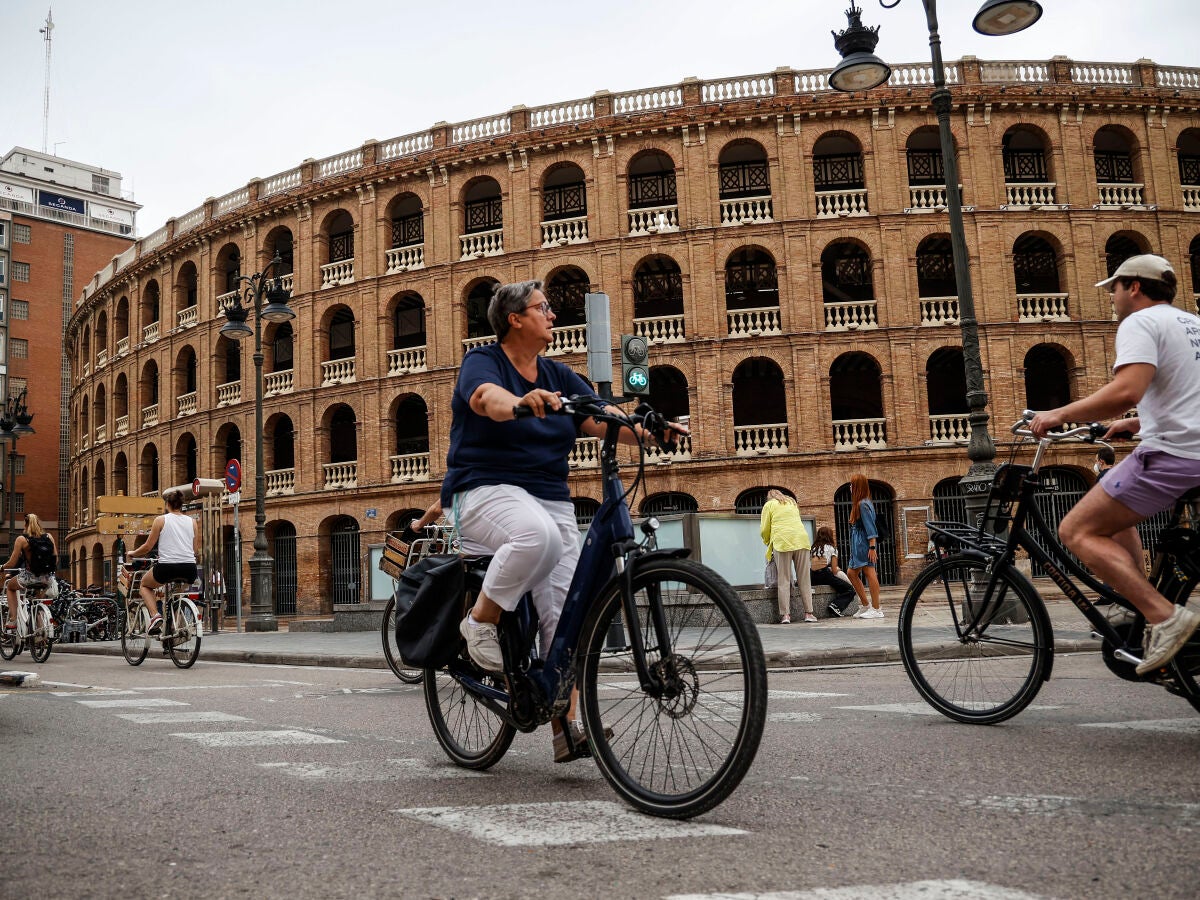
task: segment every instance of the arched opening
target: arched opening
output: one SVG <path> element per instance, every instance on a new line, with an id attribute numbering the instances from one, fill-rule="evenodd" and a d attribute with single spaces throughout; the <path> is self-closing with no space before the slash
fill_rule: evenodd
<path id="1" fill-rule="evenodd" d="M 267 524 L 267 533 L 273 564 L 273 598 L 275 614 L 282 616 L 295 615 L 297 611 L 298 578 L 297 561 L 297 534 L 295 526 L 286 520 Z"/>
<path id="2" fill-rule="evenodd" d="M 675 419 L 681 416 L 690 415 L 690 404 L 687 379 L 683 373 L 674 366 L 651 366 L 650 375 L 650 393 L 647 400 L 653 408 L 669 419 Z"/>
<path id="3" fill-rule="evenodd" d="M 769 308 L 777 308 L 779 304 L 778 284 L 775 260 L 769 253 L 759 247 L 742 247 L 730 254 L 725 264 L 725 299 L 727 310 L 739 310 Z"/>
<path id="4" fill-rule="evenodd" d="M 906 144 L 906 162 L 909 187 L 933 187 L 944 188 L 946 180 L 939 132 L 937 126 L 921 126 L 909 135 Z"/>
<path id="5" fill-rule="evenodd" d="M 340 305 L 335 307 L 328 319 L 328 340 L 329 344 L 327 360 L 349 359 L 355 357 L 355 319 L 353 311 L 348 306 Z"/>
<path id="6" fill-rule="evenodd" d="M 1060 281 L 1058 256 L 1053 246 L 1041 236 L 1031 233 L 1027 233 L 1020 236 L 1013 244 L 1013 269 L 1017 295 L 1042 295 L 1052 293 L 1060 293 Z"/>
<path id="7" fill-rule="evenodd" d="M 465 192 L 463 198 L 464 220 L 464 234 L 472 234 L 503 229 L 503 205 L 500 185 L 494 178 L 484 177 L 472 182 Z"/>
<path id="8" fill-rule="evenodd" d="M 101 310 L 97 317 L 95 336 L 96 351 L 98 360 L 104 359 L 106 361 L 108 354 L 108 316 L 106 310 Z"/>
<path id="9" fill-rule="evenodd" d="M 739 140 L 727 144 L 721 151 L 718 162 L 719 198 L 723 200 L 770 197 L 771 191 L 768 161 L 766 151 L 757 141 Z"/>
<path id="10" fill-rule="evenodd" d="M 97 384 L 95 397 L 93 401 L 93 419 L 94 427 L 98 430 L 107 425 L 107 414 L 106 393 L 104 383 Z"/>
<path id="11" fill-rule="evenodd" d="M 600 503 L 592 498 L 580 497 L 572 497 L 576 522 L 582 528 L 589 526 L 592 520 L 598 512 L 600 508 Z"/>
<path id="12" fill-rule="evenodd" d="M 271 373 L 290 371 L 293 367 L 293 343 L 294 335 L 293 328 L 290 322 L 272 323 L 267 330 L 265 344 L 270 350 L 269 369 Z"/>
<path id="13" fill-rule="evenodd" d="M 1052 173 L 1048 166 L 1047 140 L 1039 129 L 1024 125 L 1015 125 L 1006 132 L 1002 140 L 1002 152 L 1004 175 L 1006 184 L 1023 184 L 1048 183 L 1052 181 Z"/>
<path id="14" fill-rule="evenodd" d="M 1200 129 L 1188 128 L 1180 134 L 1177 145 L 1177 158 L 1181 184 L 1185 187 L 1200 187 Z M 1200 205 L 1200 197 L 1194 191 L 1189 194 L 1185 192 L 1185 206 L 1193 208 Z"/>
<path id="15" fill-rule="evenodd" d="M 285 414 L 278 414 L 271 417 L 267 422 L 264 428 L 264 434 L 269 454 L 269 469 L 274 470 L 295 469 L 294 440 L 294 428 L 291 418 Z"/>
<path id="16" fill-rule="evenodd" d="M 682 274 L 679 266 L 671 257 L 659 255 L 651 257 L 641 262 L 635 270 L 632 283 L 635 319 L 643 319 L 682 315 L 684 310 Z"/>
<path id="17" fill-rule="evenodd" d="M 340 516 L 329 525 L 329 551 L 330 565 L 328 569 L 326 592 L 331 598 L 335 608 L 341 604 L 356 604 L 361 602 L 361 562 L 359 526 L 356 520 L 347 516 Z"/>
<path id="18" fill-rule="evenodd" d="M 294 273 L 294 240 L 291 229 L 281 226 L 272 230 L 268 235 L 264 245 L 265 254 L 269 260 L 278 255 L 281 261 L 278 269 L 272 272 L 272 276 L 282 276 Z"/>
<path id="19" fill-rule="evenodd" d="M 323 230 L 327 238 L 327 264 L 353 260 L 355 255 L 354 240 L 354 222 L 349 212 L 342 210 L 338 210 L 327 219 Z"/>
<path id="20" fill-rule="evenodd" d="M 221 248 L 216 257 L 214 269 L 217 279 L 217 292 L 222 295 L 238 290 L 238 279 L 241 273 L 241 256 L 240 247 L 234 243 L 227 243 Z"/>
<path id="21" fill-rule="evenodd" d="M 834 427 L 834 445 L 837 450 L 872 449 L 886 447 L 886 424 L 882 401 L 882 373 L 878 363 L 869 353 L 851 352 L 838 357 L 830 368 L 830 390 L 831 410 Z"/>
<path id="22" fill-rule="evenodd" d="M 1041 344 L 1030 349 L 1024 357 L 1024 371 L 1026 408 L 1037 411 L 1054 409 L 1071 402 L 1070 365 L 1060 349 L 1051 345 Z"/>
<path id="23" fill-rule="evenodd" d="M 140 493 L 144 496 L 157 494 L 160 490 L 159 465 L 159 457 L 157 449 L 152 442 L 143 447 L 139 462 L 139 481 Z"/>
<path id="24" fill-rule="evenodd" d="M 585 296 L 590 288 L 590 279 L 584 271 L 575 266 L 566 266 L 554 271 L 545 283 L 544 292 L 555 313 L 555 328 L 586 325 Z"/>
<path id="25" fill-rule="evenodd" d="M 353 408 L 343 404 L 336 407 L 329 419 L 329 461 L 332 463 L 357 462 L 357 422 Z"/>
<path id="26" fill-rule="evenodd" d="M 124 372 L 118 375 L 114 385 L 113 394 L 113 411 L 116 427 L 117 436 L 127 433 L 129 425 L 127 419 L 129 410 L 128 405 L 128 380 Z M 121 431 L 124 424 L 124 432 Z M 123 424 L 121 419 L 125 419 Z"/>
<path id="27" fill-rule="evenodd" d="M 583 170 L 573 164 L 563 164 L 551 168 L 544 177 L 542 193 L 542 219 L 547 222 L 587 217 L 586 183 Z"/>
<path id="28" fill-rule="evenodd" d="M 115 336 L 118 342 L 124 341 L 127 345 L 130 337 L 129 304 L 129 300 L 127 296 L 122 295 L 118 301 L 114 318 L 114 324 Z M 129 346 L 122 348 L 127 351 Z"/>
<path id="29" fill-rule="evenodd" d="M 388 216 L 390 223 L 390 248 L 396 248 L 422 245 L 424 241 L 423 218 L 423 206 L 420 198 L 414 193 L 404 193 L 395 198 L 389 205 Z"/>
<path id="30" fill-rule="evenodd" d="M 824 304 L 857 303 L 874 300 L 872 266 L 868 251 L 858 243 L 847 241 L 835 241 L 822 250 L 821 261 L 823 299 Z"/>
<path id="31" fill-rule="evenodd" d="M 143 426 L 146 426 L 147 410 L 151 407 L 157 407 L 159 400 L 159 379 L 157 362 L 152 359 L 147 361 L 143 367 L 139 382 L 139 401 L 143 414 Z M 157 419 L 157 408 L 153 412 L 154 418 Z"/>
<path id="32" fill-rule="evenodd" d="M 957 298 L 957 284 L 950 236 L 946 234 L 936 234 L 925 237 L 918 246 L 916 253 L 916 263 L 918 294 L 921 299 Z"/>
<path id="33" fill-rule="evenodd" d="M 630 162 L 628 173 L 628 187 L 629 209 L 634 210 L 677 205 L 677 191 L 675 167 L 672 158 L 661 150 L 650 150 L 638 154 Z"/>
<path id="34" fill-rule="evenodd" d="M 1105 245 L 1105 257 L 1107 273 L 1107 277 L 1111 277 L 1122 262 L 1133 256 L 1149 252 L 1147 242 L 1143 236 L 1135 232 L 1118 232 L 1109 237 Z"/>
<path id="35" fill-rule="evenodd" d="M 967 522 L 967 516 L 966 503 L 960 485 L 961 476 L 954 476 L 938 481 L 933 490 L 933 518 L 938 521 Z"/>
<path id="36" fill-rule="evenodd" d="M 194 263 L 188 261 L 181 266 L 175 283 L 175 308 L 179 311 L 190 309 L 196 306 L 198 298 L 198 276 L 197 269 Z"/>
<path id="37" fill-rule="evenodd" d="M 694 513 L 699 511 L 698 501 L 688 493 L 670 491 L 657 493 L 645 498 L 639 506 L 639 515 L 643 516 Z"/>
<path id="38" fill-rule="evenodd" d="M 396 350 L 427 346 L 426 323 L 426 312 L 424 300 L 418 293 L 409 291 L 397 296 L 392 307 L 391 319 L 392 331 L 392 349 Z"/>
<path id="39" fill-rule="evenodd" d="M 1200 234 L 1193 238 L 1189 246 L 1189 261 L 1191 272 L 1191 278 L 1192 290 L 1196 300 L 1200 301 Z M 1196 305 L 1200 309 L 1200 302 Z"/>
<path id="40" fill-rule="evenodd" d="M 754 357 L 743 361 L 737 366 L 732 377 L 732 397 L 735 428 L 745 426 L 784 425 L 788 422 L 783 372 L 773 360 L 761 357 Z"/>
<path id="41" fill-rule="evenodd" d="M 395 403 L 394 424 L 396 440 L 395 451 L 396 455 L 428 454 L 429 450 L 428 423 L 429 413 L 424 399 L 416 395 L 409 395 Z"/>
<path id="42" fill-rule="evenodd" d="M 935 351 L 928 359 L 926 371 L 928 405 L 930 415 L 965 415 L 969 410 L 966 398 L 966 387 L 963 352 L 960 347 L 944 347 Z"/>
<path id="43" fill-rule="evenodd" d="M 467 324 L 467 337 L 471 339 L 484 338 L 495 334 L 487 318 L 487 310 L 492 294 L 499 282 L 495 278 L 486 277 L 474 284 L 467 293 L 465 305 Z"/>
<path id="44" fill-rule="evenodd" d="M 142 292 L 141 315 L 141 324 L 144 331 L 150 326 L 160 322 L 160 292 L 158 282 L 152 279 L 146 283 Z"/>
<path id="45" fill-rule="evenodd" d="M 175 395 L 179 406 L 178 413 L 182 414 L 188 409 L 185 405 L 189 399 L 193 401 L 190 411 L 195 412 L 194 396 L 197 389 L 197 381 L 198 365 L 195 351 L 190 345 L 186 345 L 180 351 L 176 358 L 173 374 Z"/>
<path id="46" fill-rule="evenodd" d="M 237 383 L 241 382 L 242 354 L 240 341 L 222 335 L 218 337 L 215 353 L 215 367 L 222 385 Z M 221 396 L 217 398 L 221 403 Z"/>
<path id="47" fill-rule="evenodd" d="M 189 484 L 198 477 L 198 451 L 195 437 L 190 433 L 186 432 L 179 437 L 176 445 L 173 463 L 173 484 Z"/>
<path id="48" fill-rule="evenodd" d="M 113 483 L 112 488 L 115 494 L 122 495 L 128 495 L 129 491 L 128 478 L 128 464 L 125 452 L 118 452 L 114 458 L 112 478 Z"/>
<path id="49" fill-rule="evenodd" d="M 1097 184 L 1130 184 L 1136 181 L 1132 141 L 1124 130 L 1116 127 L 1108 126 L 1099 129 L 1092 140 Z"/>
<path id="50" fill-rule="evenodd" d="M 768 497 L 768 491 L 773 490 L 778 490 L 795 500 L 795 493 L 787 488 L 776 486 L 764 486 L 751 488 L 744 490 L 735 498 L 734 507 L 735 514 L 760 516 Z"/>
<path id="51" fill-rule="evenodd" d="M 223 473 L 229 461 L 235 459 L 244 462 L 244 447 L 239 427 L 234 423 L 230 422 L 221 426 L 218 430 L 214 446 L 214 458 L 211 467 L 212 473 Z"/>

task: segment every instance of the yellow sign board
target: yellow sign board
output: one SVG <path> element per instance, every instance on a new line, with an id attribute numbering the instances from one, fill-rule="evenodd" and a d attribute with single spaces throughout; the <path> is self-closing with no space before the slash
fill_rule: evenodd
<path id="1" fill-rule="evenodd" d="M 105 495 L 96 498 L 98 513 L 103 514 L 120 514 L 144 516 L 157 516 L 163 512 L 163 502 L 161 498 L 157 497 L 146 498 L 121 495 Z"/>
<path id="2" fill-rule="evenodd" d="M 134 536 L 149 532 L 153 525 L 154 516 L 99 516 L 96 520 L 97 533 L 106 535 L 117 534 L 128 536 Z"/>

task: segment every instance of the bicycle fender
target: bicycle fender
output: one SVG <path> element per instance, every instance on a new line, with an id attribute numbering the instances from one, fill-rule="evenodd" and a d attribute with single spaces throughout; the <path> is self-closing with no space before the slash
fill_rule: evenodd
<path id="1" fill-rule="evenodd" d="M 660 559 L 674 559 L 690 557 L 692 550 L 688 548 L 668 548 L 652 550 L 631 558 L 630 563 L 630 569 L 635 571 L 646 563 Z"/>
<path id="2" fill-rule="evenodd" d="M 195 604 L 189 598 L 182 598 L 182 603 L 189 607 L 195 617 L 196 627 L 196 634 L 197 638 L 203 637 L 204 631 L 203 624 L 203 620 Z"/>

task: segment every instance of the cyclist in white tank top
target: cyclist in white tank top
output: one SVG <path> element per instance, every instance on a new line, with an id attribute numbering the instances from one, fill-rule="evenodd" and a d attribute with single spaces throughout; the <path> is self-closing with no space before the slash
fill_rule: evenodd
<path id="1" fill-rule="evenodd" d="M 149 535 L 143 543 L 131 551 L 130 558 L 145 557 L 157 544 L 159 548 L 159 561 L 141 578 L 140 595 L 151 614 L 150 633 L 161 631 L 161 621 L 155 589 L 172 581 L 194 582 L 197 574 L 196 558 L 198 550 L 198 536 L 191 518 L 182 513 L 183 496 L 178 490 L 167 491 L 163 498 L 167 508 L 165 514 L 156 517 Z"/>

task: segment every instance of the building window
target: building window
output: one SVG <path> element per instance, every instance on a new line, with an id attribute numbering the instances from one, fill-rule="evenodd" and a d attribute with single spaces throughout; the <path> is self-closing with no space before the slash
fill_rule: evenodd
<path id="1" fill-rule="evenodd" d="M 14 282 L 28 282 L 30 274 L 30 265 L 27 263 L 12 261 L 11 266 L 11 277 Z"/>
<path id="2" fill-rule="evenodd" d="M 103 176 L 93 173 L 92 178 L 92 190 L 97 193 L 110 194 L 110 180 L 107 176 Z"/>
<path id="3" fill-rule="evenodd" d="M 31 228 L 28 224 L 14 223 L 13 232 L 13 238 L 16 243 L 22 243 L 27 244 L 31 243 Z"/>
<path id="4" fill-rule="evenodd" d="M 25 339 L 10 338 L 10 354 L 12 359 L 27 359 L 29 354 L 29 342 Z"/>
<path id="5" fill-rule="evenodd" d="M 15 320 L 27 320 L 29 317 L 29 305 L 28 301 L 16 299 L 10 300 L 10 317 Z"/>
<path id="6" fill-rule="evenodd" d="M 9 397 L 16 397 L 23 391 L 27 389 L 27 380 L 22 377 L 16 377 L 10 376 L 8 380 Z"/>
<path id="7" fill-rule="evenodd" d="M 23 492 L 13 492 L 12 496 L 13 498 L 14 511 L 16 515 L 23 515 L 25 511 L 25 496 Z"/>
<path id="8" fill-rule="evenodd" d="M 14 468 L 16 475 L 25 475 L 25 460 L 26 458 L 24 454 L 18 454 L 15 458 Z"/>

